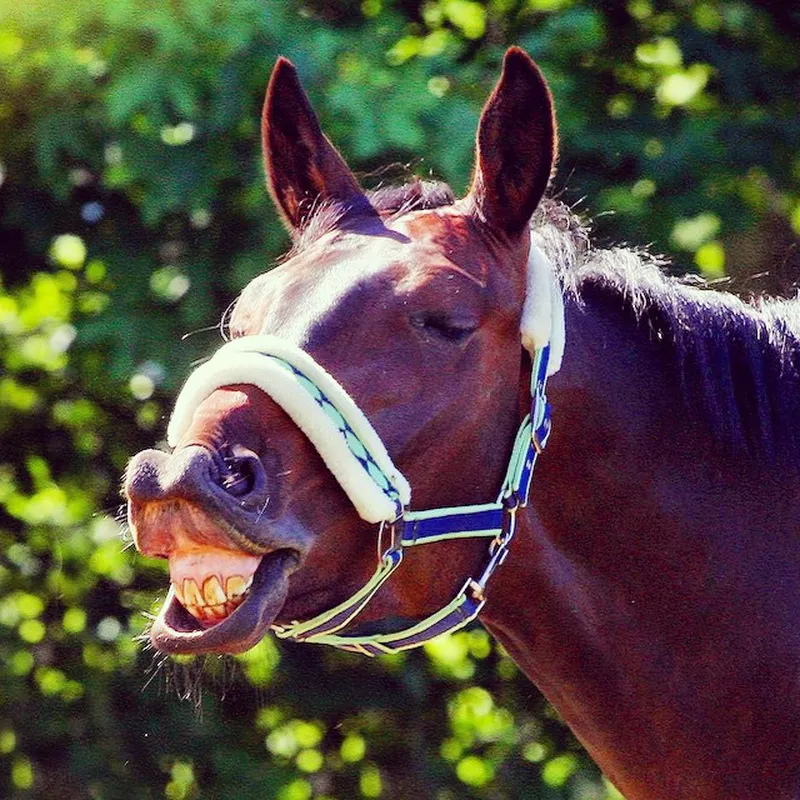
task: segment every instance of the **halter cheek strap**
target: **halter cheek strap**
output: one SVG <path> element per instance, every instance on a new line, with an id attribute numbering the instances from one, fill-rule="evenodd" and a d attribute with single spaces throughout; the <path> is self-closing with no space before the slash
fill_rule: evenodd
<path id="1" fill-rule="evenodd" d="M 528 272 L 547 270 L 544 281 L 540 274 L 529 276 L 529 290 L 535 288 L 539 303 L 526 303 L 521 326 L 524 346 L 532 348 L 531 409 L 518 430 L 503 485 L 495 502 L 419 511 L 410 510 L 411 491 L 408 482 L 392 462 L 380 437 L 345 389 L 307 353 L 275 337 L 263 335 L 243 337 L 226 344 L 192 374 L 179 395 L 168 430 L 168 441 L 174 448 L 190 426 L 196 407 L 216 389 L 239 383 L 253 384 L 271 396 L 287 413 L 312 442 L 362 518 L 378 524 L 378 568 L 364 586 L 345 602 L 309 620 L 272 626 L 277 637 L 333 646 L 371 656 L 415 648 L 443 633 L 458 630 L 477 617 L 486 602 L 485 588 L 494 571 L 505 559 L 515 531 L 517 510 L 527 504 L 535 464 L 549 437 L 551 422 L 545 388 L 548 375 L 555 371 L 551 359 L 551 340 L 556 347 L 555 360 L 559 365 L 563 348 L 563 302 L 548 262 L 533 245 Z M 344 632 L 402 562 L 405 548 L 464 538 L 489 538 L 487 559 L 479 574 L 469 577 L 451 602 L 416 625 L 395 632 L 356 636 Z M 549 323 L 526 326 L 526 320 L 542 315 Z M 543 261 L 533 264 L 537 252 Z"/>

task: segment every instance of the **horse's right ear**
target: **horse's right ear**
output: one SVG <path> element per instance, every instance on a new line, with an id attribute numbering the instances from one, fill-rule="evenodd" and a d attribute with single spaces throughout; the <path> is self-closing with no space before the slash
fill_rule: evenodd
<path id="1" fill-rule="evenodd" d="M 557 140 L 553 102 L 547 83 L 533 60 L 521 48 L 513 47 L 506 52 L 500 79 L 483 109 L 477 135 L 475 171 L 469 195 L 478 217 L 492 227 L 512 236 L 522 233 L 545 192 L 556 160 Z"/>
<path id="2" fill-rule="evenodd" d="M 292 235 L 297 237 L 321 201 L 338 200 L 348 207 L 369 210 L 370 206 L 357 181 L 342 157 L 323 133 L 309 100 L 299 81 L 295 67 L 289 60 L 280 57 L 274 67 L 268 88 L 262 115 L 262 142 L 268 187 Z"/>

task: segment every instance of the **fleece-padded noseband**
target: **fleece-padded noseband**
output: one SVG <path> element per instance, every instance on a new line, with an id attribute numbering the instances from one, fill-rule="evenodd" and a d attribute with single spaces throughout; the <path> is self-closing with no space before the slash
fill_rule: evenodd
<path id="1" fill-rule="evenodd" d="M 410 503 L 410 488 L 405 478 L 393 464 L 383 444 L 367 418 L 340 384 L 304 351 L 274 336 L 254 335 L 233 340 L 220 348 L 211 360 L 201 365 L 189 378 L 178 397 L 168 430 L 168 443 L 174 448 L 190 426 L 194 412 L 200 403 L 218 388 L 239 384 L 251 384 L 262 390 L 282 407 L 313 444 L 363 519 L 375 523 L 396 518 L 402 508 Z"/>

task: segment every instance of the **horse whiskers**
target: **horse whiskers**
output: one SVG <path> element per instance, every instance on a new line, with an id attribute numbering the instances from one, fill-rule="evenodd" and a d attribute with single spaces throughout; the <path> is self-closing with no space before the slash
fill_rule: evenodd
<path id="1" fill-rule="evenodd" d="M 230 337 L 230 333 L 229 324 L 232 313 L 238 299 L 235 299 L 229 303 L 221 317 L 218 326 L 213 326 L 218 329 L 221 337 L 224 341 L 229 341 Z"/>
<path id="2" fill-rule="evenodd" d="M 147 678 L 141 688 L 142 693 L 148 690 L 158 678 L 159 693 L 169 694 L 173 691 L 179 700 L 191 702 L 198 719 L 202 719 L 203 707 L 203 689 L 211 690 L 220 700 L 224 700 L 232 689 L 250 685 L 238 661 L 230 655 L 217 656 L 212 659 L 206 655 L 193 656 L 189 662 L 176 661 L 171 655 L 157 651 L 149 637 L 149 631 L 146 631 L 135 639 L 142 643 L 142 650 L 150 654 L 150 663 L 143 668 Z M 262 687 L 252 687 L 257 691 L 259 705 L 266 705 L 266 696 Z M 146 614 L 151 620 L 153 615 Z"/>
<path id="3" fill-rule="evenodd" d="M 184 341 L 191 337 L 201 333 L 215 331 L 219 329 L 219 324 L 208 326 L 193 330 L 185 333 L 180 337 L 180 341 Z"/>
<path id="4" fill-rule="evenodd" d="M 230 657 L 224 657 L 213 662 L 219 669 L 218 675 L 209 670 L 209 662 L 206 656 L 197 656 L 187 663 L 176 662 L 171 656 L 153 651 L 150 666 L 144 670 L 149 675 L 141 691 L 146 691 L 158 678 L 160 689 L 167 693 L 174 692 L 178 699 L 192 702 L 198 720 L 202 719 L 203 709 L 203 690 L 213 687 L 220 699 L 225 699 L 229 690 L 239 684 L 240 669 L 238 663 Z"/>
<path id="5" fill-rule="evenodd" d="M 205 356 L 207 357 L 202 357 L 197 359 L 190 364 L 191 367 L 194 368 L 210 360 L 210 356 Z"/>
<path id="6" fill-rule="evenodd" d="M 258 523 L 265 512 L 270 502 L 271 498 L 269 495 L 265 500 L 256 517 L 256 523 Z"/>
<path id="7" fill-rule="evenodd" d="M 150 653 L 152 658 L 150 667 L 145 668 L 145 672 L 150 674 L 141 689 L 142 694 L 146 691 L 152 683 L 162 672 L 169 657 L 154 650 Z"/>
<path id="8" fill-rule="evenodd" d="M 119 528 L 119 533 L 120 537 L 125 544 L 125 550 L 132 544 L 134 544 L 133 532 L 131 527 L 126 518 L 122 519 L 117 519 L 116 522 Z"/>
<path id="9" fill-rule="evenodd" d="M 95 510 L 91 515 L 92 519 L 104 516 L 110 516 L 117 520 L 122 517 L 126 517 L 127 509 L 125 504 L 118 504 L 102 508 Z"/>
<path id="10" fill-rule="evenodd" d="M 203 672 L 205 664 L 205 658 L 198 658 L 187 664 L 183 664 L 172 661 L 170 663 L 171 669 L 168 675 L 170 686 L 181 700 L 188 700 L 192 702 L 198 720 L 202 720 L 202 709 Z"/>
<path id="11" fill-rule="evenodd" d="M 188 664 L 181 664 L 174 661 L 171 656 L 155 651 L 151 644 L 148 648 L 147 644 L 144 648 L 151 651 L 151 662 L 144 672 L 150 675 L 143 685 L 141 691 L 146 691 L 157 678 L 163 678 L 163 689 L 167 692 L 174 689 L 177 696 L 182 700 L 193 699 L 196 711 L 200 712 L 202 708 L 200 688 L 202 674 L 197 674 L 194 659 Z M 149 637 L 146 632 L 141 638 Z"/>

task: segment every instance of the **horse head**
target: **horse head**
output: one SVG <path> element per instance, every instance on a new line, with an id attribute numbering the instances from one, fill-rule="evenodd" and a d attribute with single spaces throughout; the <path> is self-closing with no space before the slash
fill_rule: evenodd
<path id="1" fill-rule="evenodd" d="M 269 190 L 295 243 L 282 264 L 252 281 L 241 294 L 229 319 L 233 342 L 261 336 L 308 357 L 311 370 L 330 375 L 355 403 L 412 493 L 415 508 L 453 507 L 495 500 L 529 396 L 523 380 L 532 368 L 519 334 L 524 303 L 532 301 L 529 276 L 530 220 L 546 189 L 554 165 L 556 146 L 554 112 L 549 90 L 535 63 L 514 47 L 506 54 L 501 77 L 483 110 L 478 129 L 474 177 L 466 197 L 456 200 L 444 185 L 417 181 L 401 188 L 365 193 L 337 150 L 324 135 L 291 63 L 281 58 L 273 71 L 262 116 L 262 139 Z M 150 633 L 156 648 L 172 652 L 241 651 L 253 646 L 270 627 L 305 620 L 357 593 L 375 570 L 375 523 L 382 514 L 357 509 L 330 467 L 336 456 L 325 457 L 286 407 L 250 380 L 245 352 L 221 351 L 214 362 L 227 370 L 224 384 L 208 387 L 173 420 L 173 452 L 146 450 L 130 460 L 125 481 L 131 529 L 140 552 L 169 560 L 172 589 Z M 384 585 L 358 619 L 357 630 L 367 632 L 422 618 L 447 601 L 484 558 L 486 542 L 446 542 L 410 553 L 402 565 L 402 579 Z"/>
<path id="2" fill-rule="evenodd" d="M 281 59 L 273 72 L 264 111 L 263 140 L 269 187 L 295 242 L 285 262 L 247 285 L 230 316 L 231 341 L 191 375 L 178 398 L 169 429 L 172 453 L 148 450 L 131 459 L 125 485 L 136 544 L 143 553 L 169 559 L 172 588 L 150 634 L 156 648 L 169 652 L 238 652 L 253 646 L 271 626 L 278 636 L 331 644 L 371 655 L 416 645 L 424 638 L 479 618 L 553 704 L 612 781 L 632 798 L 796 798 L 800 772 L 797 702 L 799 593 L 797 429 L 800 401 L 795 303 L 771 303 L 759 311 L 724 293 L 703 291 L 665 277 L 640 250 L 596 247 L 566 208 L 546 200 L 532 234 L 529 223 L 547 186 L 555 158 L 555 127 L 550 93 L 534 62 L 513 48 L 479 122 L 474 178 L 466 197 L 456 201 L 443 185 L 420 182 L 366 194 L 321 130 L 291 64 Z M 543 381 L 559 364 L 557 310 L 566 311 L 571 344 L 553 394 L 559 418 L 543 477 L 523 515 L 532 469 L 549 432 Z M 558 263 L 567 302 L 563 300 L 542 251 Z M 518 524 L 513 554 L 485 592 L 489 578 L 504 559 Z"/>

